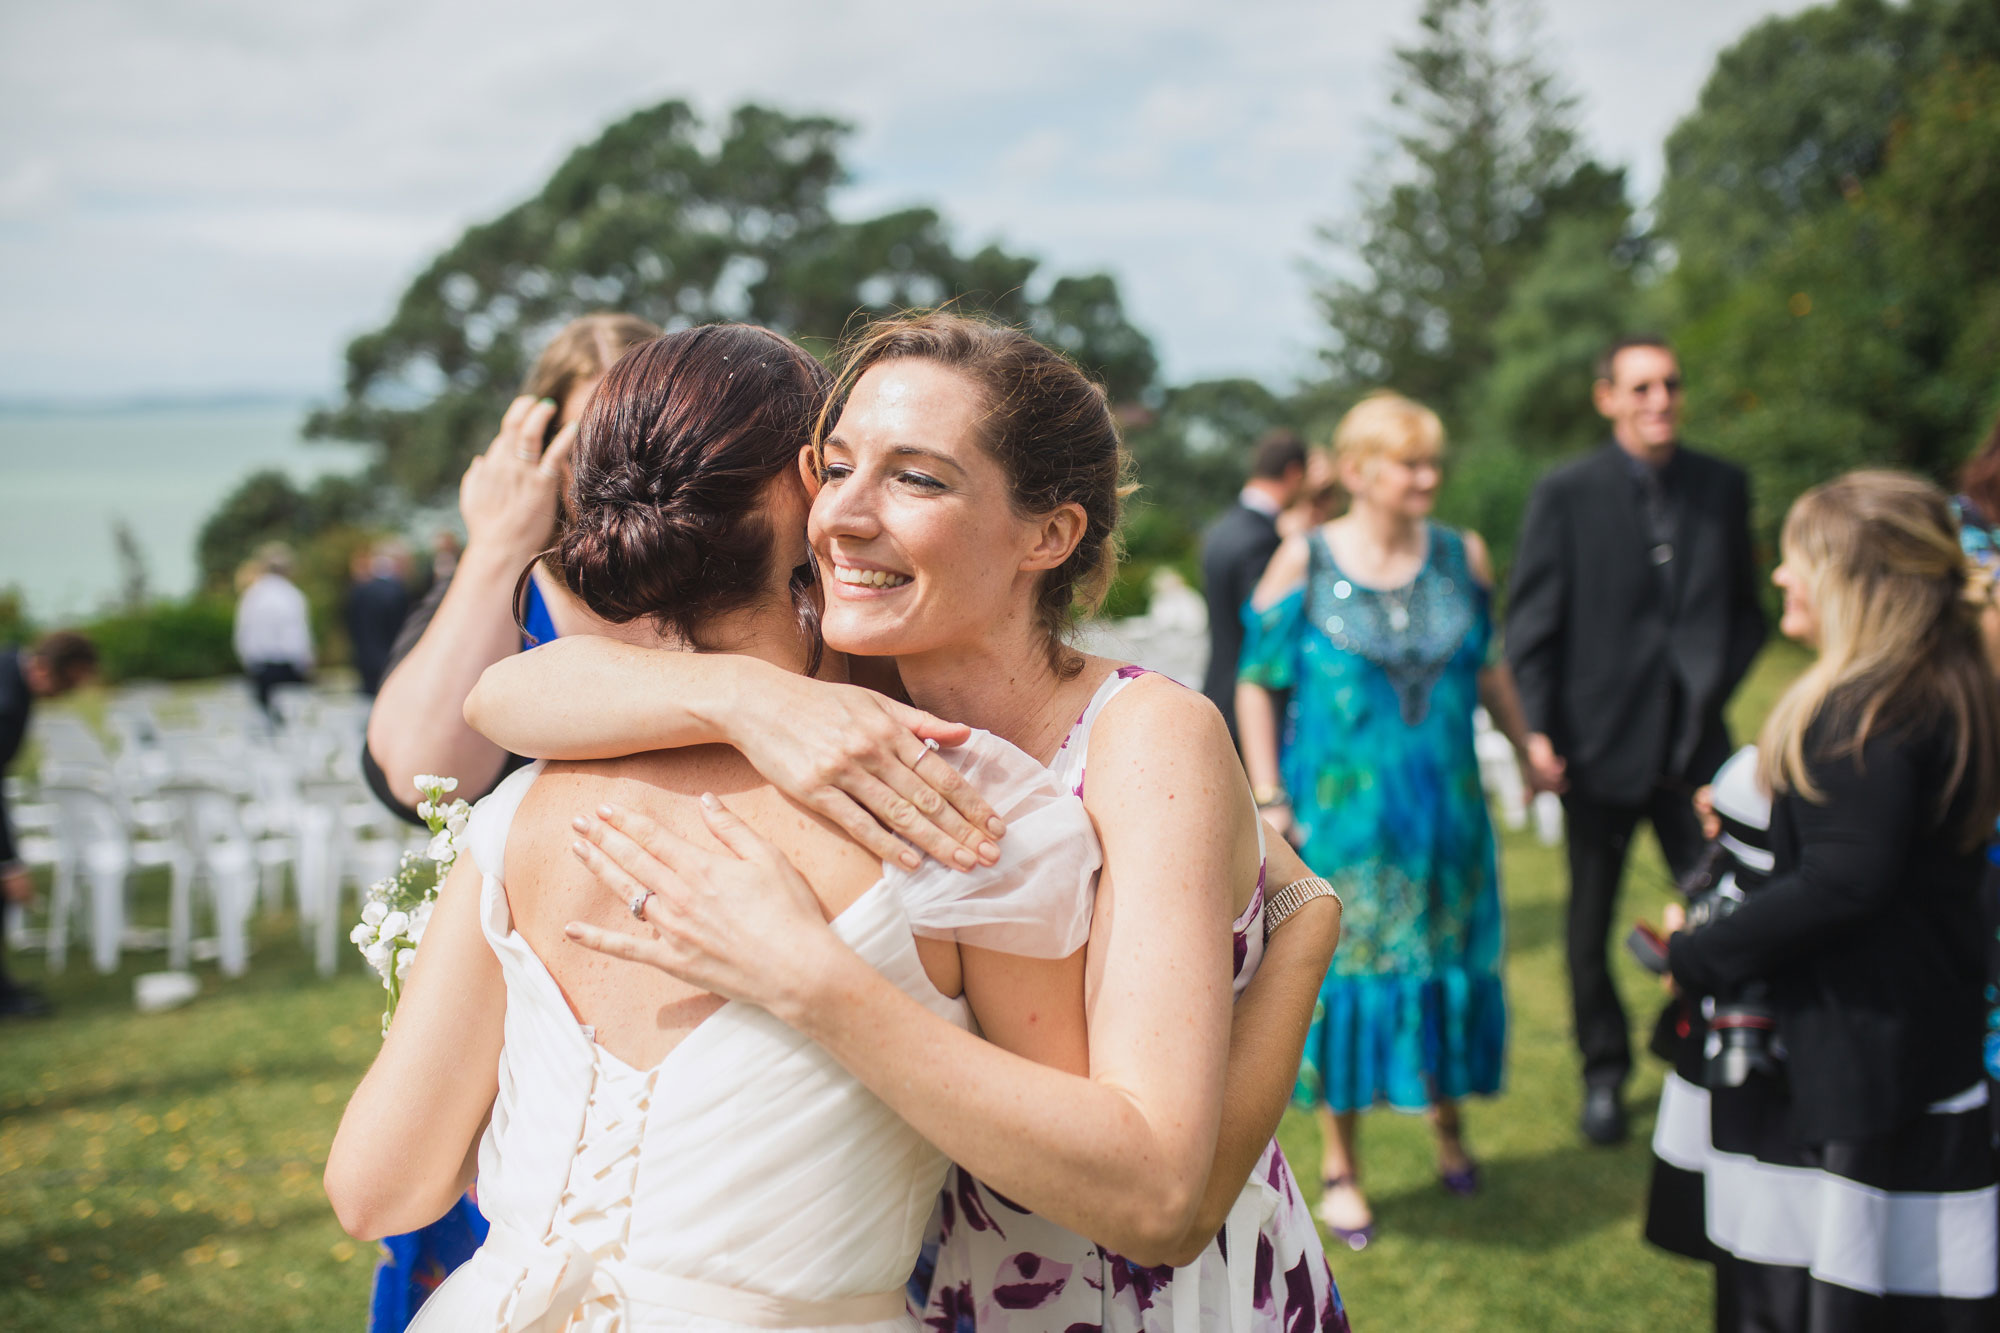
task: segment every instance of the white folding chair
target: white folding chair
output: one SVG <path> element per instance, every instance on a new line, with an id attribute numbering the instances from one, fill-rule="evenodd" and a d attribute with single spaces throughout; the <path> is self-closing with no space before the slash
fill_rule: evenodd
<path id="1" fill-rule="evenodd" d="M 40 794 L 54 812 L 55 855 L 45 944 L 50 971 L 59 972 L 66 966 L 69 929 L 81 905 L 77 892 L 79 878 L 88 886 L 88 924 L 93 965 L 101 974 L 116 971 L 120 952 L 128 943 L 127 895 L 133 870 L 165 866 L 170 880 L 170 921 L 166 939 L 173 967 L 185 967 L 187 902 L 192 870 L 191 860 L 173 840 L 135 834 L 124 807 L 114 794 L 80 780 L 45 781 Z"/>
<path id="2" fill-rule="evenodd" d="M 241 797 L 235 786 L 216 777 L 191 774 L 178 776 L 161 785 L 157 797 L 174 809 L 181 843 L 191 858 L 196 883 L 206 887 L 213 910 L 220 968 L 226 976 L 240 976 L 247 969 L 249 920 L 257 889 L 257 851 L 241 819 Z"/>

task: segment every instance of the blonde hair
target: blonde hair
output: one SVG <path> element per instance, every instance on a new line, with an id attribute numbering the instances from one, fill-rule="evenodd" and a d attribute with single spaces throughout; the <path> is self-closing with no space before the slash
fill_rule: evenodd
<path id="1" fill-rule="evenodd" d="M 1941 819 L 1962 791 L 1970 794 L 1970 807 L 1962 832 L 1968 847 L 1990 835 L 2000 803 L 2000 709 L 1996 709 L 1994 680 L 1982 647 L 1978 617 L 1991 598 L 1991 577 L 1963 553 L 1949 500 L 1936 486 L 1915 476 L 1884 470 L 1852 472 L 1802 494 L 1787 515 L 1782 538 L 1785 555 L 1805 572 L 1819 620 L 1819 657 L 1775 705 L 1760 736 L 1760 775 L 1771 791 L 1791 791 L 1812 802 L 1825 798 L 1808 773 L 1805 733 L 1838 696 L 1843 734 L 1828 748 L 1828 755 L 1858 756 L 1874 727 L 1918 722 L 1943 715 L 1952 723 L 1952 766 L 1937 815 Z"/>
<path id="2" fill-rule="evenodd" d="M 1443 448 L 1444 430 L 1437 414 L 1420 403 L 1392 391 L 1378 390 L 1366 396 L 1342 417 L 1331 443 L 1336 464 L 1362 464 L 1381 457 L 1406 456 L 1417 451 L 1435 453 Z"/>
<path id="3" fill-rule="evenodd" d="M 554 336 L 539 356 L 523 383 L 522 395 L 555 400 L 560 414 L 571 392 L 580 384 L 599 378 L 631 347 L 662 336 L 662 330 L 642 317 L 618 312 L 594 312 L 571 321 Z"/>

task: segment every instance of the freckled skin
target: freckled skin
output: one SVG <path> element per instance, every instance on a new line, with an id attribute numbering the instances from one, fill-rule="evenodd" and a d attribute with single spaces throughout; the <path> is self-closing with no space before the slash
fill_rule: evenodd
<path id="1" fill-rule="evenodd" d="M 807 537 L 824 568 L 852 563 L 913 576 L 909 584 L 891 589 L 854 589 L 829 578 L 823 628 L 828 642 L 851 654 L 906 657 L 956 644 L 974 626 L 982 630 L 1022 618 L 1024 593 L 1044 566 L 1027 569 L 1042 523 L 1014 512 L 1005 470 L 979 440 L 980 398 L 965 375 L 927 361 L 905 360 L 880 364 L 861 376 L 825 449 L 825 474 L 811 511 Z"/>

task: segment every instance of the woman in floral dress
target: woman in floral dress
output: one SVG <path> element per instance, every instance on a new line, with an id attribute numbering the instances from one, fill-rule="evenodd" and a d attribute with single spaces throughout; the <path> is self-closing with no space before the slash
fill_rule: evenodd
<path id="1" fill-rule="evenodd" d="M 1297 1094 L 1320 1111 L 1325 1142 L 1323 1222 L 1356 1250 L 1372 1239 L 1373 1219 L 1360 1185 L 1355 1117 L 1380 1102 L 1433 1117 L 1441 1183 L 1459 1195 L 1477 1189 L 1477 1170 L 1463 1145 L 1457 1102 L 1467 1095 L 1496 1093 L 1502 1084 L 1507 1015 L 1501 976 L 1502 924 L 1494 841 L 1474 748 L 1474 709 L 1483 701 L 1526 765 L 1524 723 L 1510 674 L 1491 657 L 1490 564 L 1481 539 L 1429 521 L 1440 478 L 1441 425 L 1428 408 L 1386 392 L 1363 400 L 1341 423 L 1335 438 L 1336 463 L 1353 503 L 1345 515 L 1288 541 L 1275 556 L 1246 611 L 1247 636 L 1240 674 L 1239 723 L 1247 766 L 1267 817 L 1293 829 L 1303 857 L 1337 884 L 1346 904 L 1343 942 L 1322 988 Z M 1291 692 L 1281 724 L 1274 702 L 1277 691 Z"/>

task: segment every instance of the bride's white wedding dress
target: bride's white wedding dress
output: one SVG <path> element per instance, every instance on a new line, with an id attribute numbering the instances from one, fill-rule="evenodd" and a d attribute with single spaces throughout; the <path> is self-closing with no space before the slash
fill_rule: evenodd
<path id="1" fill-rule="evenodd" d="M 473 810 L 467 848 L 482 873 L 480 921 L 505 975 L 506 1010 L 497 1099 L 478 1153 L 477 1197 L 492 1227 L 485 1245 L 422 1306 L 413 1331 L 676 1330 L 698 1333 L 779 1328 L 904 1333 L 917 1328 L 903 1293 L 947 1166 L 940 1154 L 816 1045 L 757 1007 L 726 1002 L 651 1069 L 634 1069 L 603 1048 L 573 1014 L 541 960 L 514 929 L 504 882 L 504 848 L 513 815 L 542 765 L 513 774 Z M 949 757 L 1009 822 L 1000 865 L 966 874 L 927 861 L 913 873 L 894 867 L 835 919 L 831 928 L 879 972 L 940 1016 L 969 1027 L 965 1002 L 939 994 L 922 968 L 912 935 L 947 938 L 1032 957 L 1065 957 L 1086 942 L 1100 852 L 1083 805 L 1030 757 L 984 732 Z"/>

